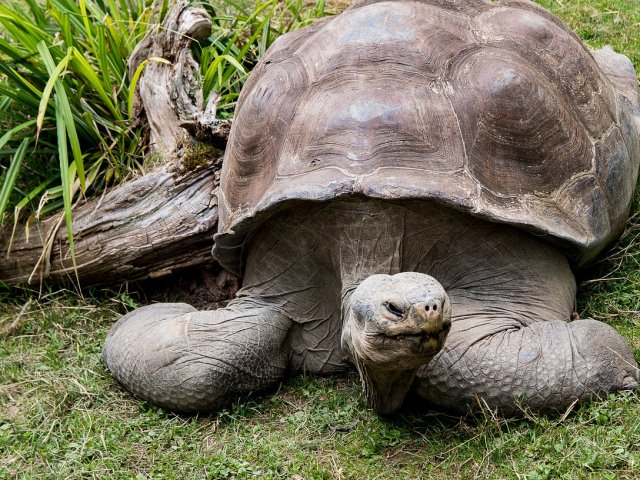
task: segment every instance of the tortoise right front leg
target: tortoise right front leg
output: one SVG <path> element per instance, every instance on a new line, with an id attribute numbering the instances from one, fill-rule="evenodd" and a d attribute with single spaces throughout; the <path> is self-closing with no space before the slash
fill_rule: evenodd
<path id="1" fill-rule="evenodd" d="M 267 304 L 245 297 L 231 302 L 228 307 L 212 311 L 199 311 L 186 304 L 155 304 L 140 308 L 124 316 L 112 328 L 106 339 L 102 359 L 115 378 L 134 394 L 158 406 L 180 412 L 210 411 L 222 408 L 235 398 L 272 387 L 280 381 L 288 367 L 288 353 L 283 346 L 292 321 Z"/>

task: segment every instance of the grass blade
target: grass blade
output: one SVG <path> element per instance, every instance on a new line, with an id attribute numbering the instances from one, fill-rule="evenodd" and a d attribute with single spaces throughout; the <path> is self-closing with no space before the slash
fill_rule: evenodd
<path id="1" fill-rule="evenodd" d="M 29 121 L 22 123 L 11 129 L 6 132 L 0 139 L 0 149 L 2 149 L 7 142 L 18 132 L 31 126 L 35 124 L 36 120 L 29 120 Z"/>
<path id="2" fill-rule="evenodd" d="M 80 184 L 81 189 L 84 193 L 86 189 L 86 184 L 83 157 L 77 132 L 75 122 L 67 95 L 61 82 L 56 83 L 56 98 L 60 100 L 56 104 L 56 110 L 61 109 L 62 111 L 62 118 L 66 125 L 67 135 L 71 145 L 74 161 L 77 170 L 77 174 Z"/>
<path id="3" fill-rule="evenodd" d="M 133 103 L 138 82 L 141 75 L 145 67 L 149 61 L 152 61 L 169 65 L 172 63 L 163 58 L 157 57 L 150 57 L 152 58 L 145 59 L 136 69 L 132 78 L 131 83 L 129 87 L 127 110 L 129 118 L 131 118 L 133 109 Z"/>
<path id="4" fill-rule="evenodd" d="M 84 31 L 89 45 L 95 53 L 95 43 L 94 38 L 92 32 L 91 24 L 88 17 L 85 0 L 78 0 L 78 5 L 79 5 L 85 30 Z"/>
<path id="5" fill-rule="evenodd" d="M 63 205 L 65 222 L 70 253 L 74 267 L 76 266 L 72 224 L 72 188 L 73 178 L 70 178 L 69 159 L 68 154 L 66 121 L 63 116 L 63 108 L 60 104 L 60 98 L 57 94 L 55 97 L 56 107 L 56 125 L 58 144 L 58 153 L 62 186 Z"/>
<path id="6" fill-rule="evenodd" d="M 117 120 L 123 120 L 120 112 L 107 93 L 97 75 L 91 67 L 91 66 L 84 57 L 77 49 L 73 48 L 72 62 L 77 71 L 83 76 L 96 91 L 113 116 Z"/>
<path id="7" fill-rule="evenodd" d="M 60 61 L 57 66 L 54 66 L 54 61 L 49 51 L 45 42 L 43 41 L 38 44 L 38 50 L 50 74 L 49 79 L 43 91 L 38 112 L 36 126 L 37 126 L 36 139 L 40 135 L 45 115 L 50 98 L 56 83 L 62 73 L 66 68 L 71 56 L 72 51 Z"/>
<path id="8" fill-rule="evenodd" d="M 222 62 L 225 61 L 229 63 L 238 71 L 243 75 L 247 74 L 244 68 L 232 55 L 224 54 L 216 57 L 209 65 L 204 75 L 203 82 L 203 92 L 206 99 L 211 91 L 215 90 L 219 91 L 223 86 Z M 218 78 L 218 85 L 213 85 L 217 74 Z"/>
<path id="9" fill-rule="evenodd" d="M 7 172 L 5 179 L 0 190 L 0 219 L 2 219 L 17 177 L 19 171 L 23 161 L 29 142 L 29 138 L 24 138 L 22 141 L 15 154 Z"/>
<path id="10" fill-rule="evenodd" d="M 61 118 L 65 123 L 66 129 L 65 134 L 68 138 L 70 142 L 82 191 L 86 190 L 84 166 L 82 154 L 74 119 L 71 110 L 68 98 L 64 86 L 59 77 L 73 56 L 73 48 L 69 48 L 66 57 L 56 66 L 54 66 L 54 61 L 45 43 L 41 42 L 38 46 L 38 50 L 40 53 L 47 69 L 51 75 L 44 92 L 38 115 L 38 128 L 37 135 L 40 134 L 41 128 L 52 87 L 56 92 L 56 120 L 58 120 L 58 113 L 61 113 Z M 65 178 L 61 171 L 61 176 L 63 183 Z"/>

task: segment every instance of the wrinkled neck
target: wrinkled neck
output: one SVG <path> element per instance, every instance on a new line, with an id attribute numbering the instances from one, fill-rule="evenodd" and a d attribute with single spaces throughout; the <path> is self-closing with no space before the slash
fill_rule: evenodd
<path id="1" fill-rule="evenodd" d="M 405 370 L 379 370 L 364 363 L 356 357 L 354 361 L 360 376 L 367 406 L 379 414 L 384 415 L 392 414 L 401 407 L 408 392 L 412 385 L 418 369 L 416 368 Z"/>

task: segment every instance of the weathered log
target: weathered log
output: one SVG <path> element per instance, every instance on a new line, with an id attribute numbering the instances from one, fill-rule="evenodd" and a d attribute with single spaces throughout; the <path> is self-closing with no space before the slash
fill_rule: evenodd
<path id="1" fill-rule="evenodd" d="M 73 226 L 77 275 L 82 286 L 113 284 L 125 281 L 161 277 L 179 269 L 211 263 L 212 237 L 217 227 L 217 190 L 221 158 L 198 169 L 186 172 L 166 167 L 136 179 L 74 209 Z M 7 229 L 0 231 L 0 279 L 10 284 L 33 283 L 75 276 L 66 233 L 60 216 L 56 215 L 30 226 L 27 233 L 24 228 L 17 228 L 10 249 L 11 232 Z"/>
<path id="2" fill-rule="evenodd" d="M 150 147 L 166 158 L 174 158 L 184 140 L 188 143 L 190 137 L 185 128 L 195 129 L 199 119 L 204 113 L 205 109 L 198 64 L 191 53 L 191 43 L 207 38 L 211 33 L 211 20 L 207 12 L 202 8 L 191 5 L 188 0 L 178 0 L 171 8 L 163 23 L 152 28 L 145 38 L 136 46 L 128 62 L 129 75 L 132 76 L 143 62 L 147 61 L 138 83 L 134 99 L 133 114 L 137 124 L 148 125 L 150 132 Z M 157 60 L 162 58 L 166 63 Z"/>
<path id="3" fill-rule="evenodd" d="M 130 77 L 146 61 L 137 86 L 133 112 L 136 125 L 148 125 L 150 133 L 150 147 L 164 158 L 167 163 L 162 169 L 134 180 L 74 209 L 73 217 L 76 269 L 74 267 L 61 215 L 48 218 L 29 227 L 19 226 L 13 234 L 10 230 L 0 230 L 0 280 L 10 284 L 33 283 L 70 277 L 79 279 L 82 286 L 111 284 L 164 276 L 176 270 L 211 263 L 212 238 L 217 225 L 216 189 L 221 159 L 215 160 L 215 149 L 206 146 L 204 150 L 192 142 L 194 138 L 224 150 L 231 121 L 215 119 L 218 96 L 214 91 L 205 108 L 197 63 L 191 53 L 191 42 L 209 37 L 211 30 L 211 19 L 204 9 L 191 5 L 188 0 L 176 0 L 171 6 L 162 24 L 154 27 L 136 47 L 129 60 Z"/>
<path id="4" fill-rule="evenodd" d="M 140 65 L 147 61 L 138 82 L 134 98 L 133 111 L 134 124 L 149 126 L 150 148 L 168 159 L 179 157 L 183 146 L 188 145 L 193 137 L 223 150 L 229 131 L 231 120 L 216 119 L 217 106 L 220 96 L 212 91 L 205 105 L 198 65 L 191 52 L 191 43 L 207 38 L 211 33 L 211 19 L 205 9 L 191 5 L 188 0 L 178 0 L 172 6 L 162 24 L 154 27 L 136 47 L 128 61 L 129 76 L 133 76 Z"/>

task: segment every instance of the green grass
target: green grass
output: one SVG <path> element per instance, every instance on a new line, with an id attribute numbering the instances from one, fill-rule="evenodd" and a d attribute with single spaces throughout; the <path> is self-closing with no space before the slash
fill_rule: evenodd
<path id="1" fill-rule="evenodd" d="M 623 53 L 629 57 L 636 67 L 636 71 L 640 74 L 640 38 L 638 33 L 640 22 L 640 2 L 636 0 L 535 0 L 541 5 L 549 10 L 559 17 L 591 48 L 600 48 L 606 45 L 612 45 L 619 52 Z"/>
<path id="2" fill-rule="evenodd" d="M 200 65 L 205 101 L 212 92 L 218 92 L 221 98 L 217 111 L 218 118 L 231 118 L 239 93 L 249 73 L 270 45 L 283 34 L 309 25 L 319 18 L 336 13 L 343 4 L 340 0 L 316 0 L 312 1 L 294 0 L 258 0 L 254 2 L 245 0 L 217 0 L 209 7 L 207 3 L 202 4 L 210 10 L 213 23 L 213 33 L 209 40 L 194 52 Z"/>
<path id="3" fill-rule="evenodd" d="M 8 292 L 0 301 L 0 478 L 154 478 L 163 479 L 180 478 L 387 479 L 424 478 L 447 479 L 487 478 L 557 479 L 632 479 L 640 477 L 640 398 L 638 394 L 613 395 L 578 408 L 566 417 L 542 416 L 520 419 L 504 419 L 488 412 L 469 418 L 410 409 L 389 420 L 378 417 L 365 408 L 356 374 L 338 378 L 297 377 L 284 383 L 277 394 L 243 401 L 216 415 L 196 417 L 172 415 L 134 398 L 116 384 L 99 361 L 101 347 L 110 325 L 132 304 L 130 297 L 108 292 L 82 298 L 63 292 L 38 297 L 27 293 Z M 620 242 L 597 264 L 582 275 L 579 303 L 580 316 L 597 318 L 611 324 L 628 338 L 640 361 L 640 219 L 636 213 Z M 593 47 L 609 44 L 630 56 L 640 68 L 640 9 L 635 1 L 611 1 L 546 0 L 542 3 L 559 15 Z M 640 211 L 637 201 L 633 211 Z"/>
<path id="4" fill-rule="evenodd" d="M 134 47 L 144 36 L 154 21 L 161 19 L 162 7 L 151 0 L 11 0 L 0 4 L 0 169 L 0 226 L 5 219 L 4 212 L 13 210 L 12 215 L 6 215 L 16 224 L 24 210 L 28 221 L 63 209 L 72 258 L 74 254 L 72 231 L 72 205 L 76 199 L 92 192 L 102 192 L 111 181 L 125 178 L 141 164 L 146 147 L 142 127 L 133 128 L 126 110 L 129 85 L 126 62 Z"/>
<path id="5" fill-rule="evenodd" d="M 193 417 L 173 415 L 134 398 L 115 383 L 98 360 L 105 333 L 126 306 L 121 302 L 105 297 L 83 300 L 62 292 L 39 301 L 26 298 L 4 302 L 0 312 L 0 325 L 4 332 L 13 323 L 0 351 L 0 478 L 293 478 L 316 479 L 471 478 L 636 478 L 640 473 L 640 398 L 635 394 L 618 395 L 581 407 L 566 419 L 542 416 L 525 419 L 503 419 L 488 413 L 466 418 L 413 409 L 388 420 L 378 417 L 364 406 L 357 375 L 340 378 L 299 377 L 286 382 L 277 394 L 241 402 L 214 416 Z"/>

